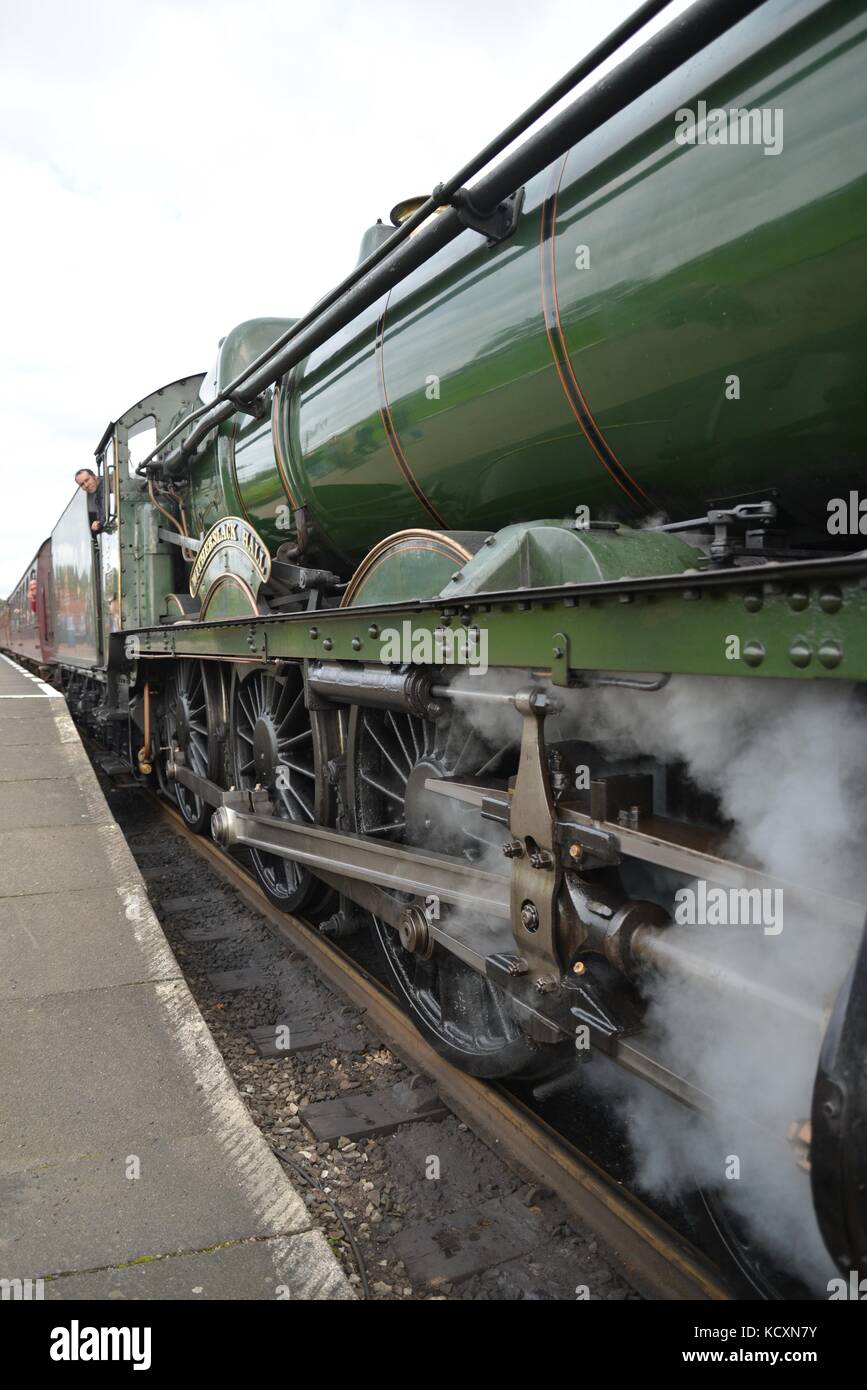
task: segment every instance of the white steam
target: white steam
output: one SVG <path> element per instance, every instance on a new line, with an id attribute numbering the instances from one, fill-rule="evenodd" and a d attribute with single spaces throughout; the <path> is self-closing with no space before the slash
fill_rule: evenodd
<path id="1" fill-rule="evenodd" d="M 547 719 L 547 742 L 581 738 L 609 757 L 649 756 L 663 763 L 681 762 L 700 790 L 713 793 L 732 829 L 721 853 L 772 875 L 836 897 L 867 901 L 864 843 L 867 797 L 867 755 L 863 711 L 851 686 L 761 679 L 737 680 L 679 677 L 656 693 L 599 687 L 566 693 L 562 714 Z M 807 1176 L 798 1166 L 787 1135 L 790 1123 L 808 1118 L 821 1033 L 737 992 L 707 986 L 691 976 L 669 971 L 652 979 L 646 1030 L 636 1042 L 716 1099 L 710 1115 L 697 1115 L 599 1059 L 582 1074 L 594 1088 L 603 1087 L 625 1113 L 639 1167 L 638 1180 L 647 1191 L 669 1195 L 697 1184 L 717 1190 L 782 1264 L 822 1288 L 832 1271 L 814 1220 Z M 828 1008 L 855 955 L 857 936 L 818 911 L 808 913 L 784 897 L 784 930 L 766 936 L 760 926 L 672 926 L 667 937 L 695 954 L 721 960 L 760 991 L 764 987 Z M 493 742 L 519 730 L 514 711 L 479 704 L 472 712 Z M 511 672 L 497 682 L 515 689 Z M 635 896 L 656 896 L 649 884 Z"/>

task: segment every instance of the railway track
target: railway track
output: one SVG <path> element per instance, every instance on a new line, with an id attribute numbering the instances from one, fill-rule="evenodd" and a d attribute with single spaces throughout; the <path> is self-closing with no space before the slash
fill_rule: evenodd
<path id="1" fill-rule="evenodd" d="M 324 982 L 363 1013 L 369 1027 L 409 1068 L 428 1077 L 444 1103 L 513 1171 L 557 1195 L 577 1225 L 602 1240 L 613 1253 L 624 1277 L 645 1298 L 681 1300 L 726 1300 L 737 1295 L 731 1283 L 698 1250 L 506 1088 L 468 1076 L 445 1060 L 422 1038 L 389 992 L 348 954 L 301 919 L 287 915 L 273 905 L 240 864 L 231 859 L 206 838 L 191 831 L 181 816 L 154 793 L 144 793 L 155 811 L 206 865 L 263 919 L 282 942 L 305 958 Z"/>

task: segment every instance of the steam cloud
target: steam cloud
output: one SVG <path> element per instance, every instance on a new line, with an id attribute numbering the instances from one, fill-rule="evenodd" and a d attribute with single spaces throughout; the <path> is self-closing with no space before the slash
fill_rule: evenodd
<path id="1" fill-rule="evenodd" d="M 580 737 L 613 758 L 648 755 L 663 762 L 683 762 L 696 786 L 717 796 L 722 813 L 733 825 L 723 852 L 770 874 L 837 897 L 867 901 L 864 844 L 867 773 L 867 742 L 863 735 L 863 709 L 852 686 L 752 679 L 748 681 L 679 677 L 654 694 L 607 687 L 567 692 L 563 713 L 546 721 L 548 743 Z M 600 1058 L 581 1072 L 582 1083 L 604 1091 L 625 1116 L 638 1165 L 637 1181 L 646 1191 L 670 1197 L 686 1188 L 716 1190 L 771 1254 L 822 1292 L 832 1269 L 813 1216 L 808 1175 L 798 1167 L 787 1134 L 790 1122 L 808 1118 L 821 1033 L 793 1020 L 788 1027 L 777 1011 L 676 974 L 652 978 L 643 1046 L 716 1099 L 710 1114 L 694 1113 Z M 804 913 L 784 894 L 785 930 L 773 937 L 754 926 L 672 926 L 669 935 L 696 952 L 725 962 L 755 983 L 829 1007 L 854 957 L 857 941 L 854 931 Z M 517 716 L 507 708 L 478 705 L 472 712 L 492 742 L 518 733 Z M 629 887 L 638 896 L 659 896 L 659 875 Z M 503 687 L 515 690 L 517 673 L 499 673 Z"/>

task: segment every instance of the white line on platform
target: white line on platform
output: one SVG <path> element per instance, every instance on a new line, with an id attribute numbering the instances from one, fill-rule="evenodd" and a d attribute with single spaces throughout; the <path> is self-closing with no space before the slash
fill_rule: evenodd
<path id="1" fill-rule="evenodd" d="M 0 695 L 0 698 L 63 698 L 62 694 L 36 676 L 2 653 L 0 653 L 0 660 L 4 661 L 14 670 L 36 685 L 43 694 L 39 697 L 31 695 Z"/>

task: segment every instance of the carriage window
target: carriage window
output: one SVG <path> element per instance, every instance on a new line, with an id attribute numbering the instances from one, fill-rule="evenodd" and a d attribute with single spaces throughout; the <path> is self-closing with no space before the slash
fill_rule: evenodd
<path id="1" fill-rule="evenodd" d="M 129 470 L 130 476 L 134 476 L 137 465 L 143 461 L 155 448 L 158 441 L 155 418 L 151 416 L 143 419 L 130 428 L 128 436 L 129 462 Z"/>

